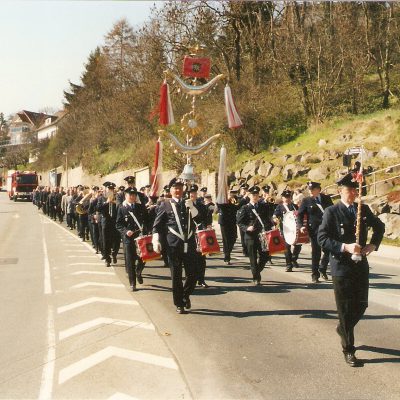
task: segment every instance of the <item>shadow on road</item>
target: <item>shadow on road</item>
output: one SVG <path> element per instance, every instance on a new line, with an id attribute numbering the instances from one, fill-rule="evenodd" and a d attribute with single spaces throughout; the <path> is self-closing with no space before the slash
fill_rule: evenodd
<path id="1" fill-rule="evenodd" d="M 363 359 L 362 361 L 365 363 L 375 364 L 380 363 L 400 363 L 400 350 L 384 348 L 372 346 L 362 345 L 356 349 L 360 350 L 381 354 L 385 354 L 390 356 L 394 356 L 396 357 L 383 358 Z"/>

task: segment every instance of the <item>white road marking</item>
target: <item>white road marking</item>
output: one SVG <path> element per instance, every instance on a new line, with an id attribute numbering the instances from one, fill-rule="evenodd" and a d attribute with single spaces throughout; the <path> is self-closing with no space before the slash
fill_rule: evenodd
<path id="1" fill-rule="evenodd" d="M 54 325 L 54 312 L 53 307 L 49 305 L 48 307 L 47 320 L 47 347 L 48 349 L 44 360 L 44 364 L 41 379 L 41 383 L 40 390 L 38 398 L 40 400 L 48 400 L 52 399 L 53 384 L 56 354 L 56 349 Z"/>
<path id="2" fill-rule="evenodd" d="M 63 340 L 69 337 L 85 331 L 100 325 L 103 325 L 114 324 L 112 325 L 131 327 L 144 329 L 149 330 L 155 330 L 154 325 L 150 323 L 147 323 L 135 321 L 123 320 L 110 318 L 100 317 L 74 326 L 68 329 L 59 332 L 59 341 Z"/>
<path id="3" fill-rule="evenodd" d="M 42 223 L 42 243 L 43 247 L 44 263 L 44 294 L 47 295 L 53 294 L 52 293 L 51 278 L 50 267 L 47 248 L 46 240 L 45 237 L 44 226 Z"/>
<path id="4" fill-rule="evenodd" d="M 57 313 L 59 314 L 78 308 L 89 304 L 98 303 L 120 304 L 129 305 L 138 305 L 138 302 L 134 300 L 122 300 L 110 298 L 98 297 L 92 297 L 87 299 L 72 303 L 68 305 L 59 307 L 57 309 Z"/>
<path id="5" fill-rule="evenodd" d="M 105 263 L 97 262 L 93 263 L 85 262 L 80 262 L 76 263 L 69 263 L 68 266 L 89 266 L 91 265 L 96 266 L 100 265 L 105 266 Z"/>
<path id="6" fill-rule="evenodd" d="M 115 393 L 106 400 L 139 400 L 139 398 L 130 396 L 124 393 L 118 392 Z"/>
<path id="7" fill-rule="evenodd" d="M 115 276 L 115 272 L 111 272 L 93 271 L 77 271 L 70 274 L 73 275 L 81 275 L 85 274 L 100 275 Z"/>
<path id="8" fill-rule="evenodd" d="M 69 255 L 66 257 L 71 258 L 92 258 L 96 256 L 94 255 Z"/>
<path id="9" fill-rule="evenodd" d="M 112 357 L 118 357 L 130 360 L 167 368 L 177 370 L 179 369 L 174 359 L 155 355 L 147 353 L 139 352 L 113 346 L 109 346 L 64 368 L 59 373 L 58 383 L 62 384 L 76 376 L 101 363 Z"/>
<path id="10" fill-rule="evenodd" d="M 84 282 L 80 283 L 70 287 L 70 289 L 75 289 L 87 287 L 91 286 L 104 287 L 124 288 L 125 286 L 124 284 L 120 283 L 111 283 L 93 282 Z"/>

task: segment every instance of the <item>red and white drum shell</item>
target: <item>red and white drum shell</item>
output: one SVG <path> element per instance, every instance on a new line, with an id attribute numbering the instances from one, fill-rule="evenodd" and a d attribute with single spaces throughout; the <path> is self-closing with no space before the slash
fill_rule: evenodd
<path id="1" fill-rule="evenodd" d="M 263 238 L 265 245 L 266 250 L 271 254 L 279 253 L 285 251 L 285 241 L 283 237 L 278 229 L 274 230 L 272 230 L 264 232 L 263 233 Z"/>
<path id="2" fill-rule="evenodd" d="M 309 243 L 310 240 L 307 228 L 304 224 L 302 225 L 306 227 L 306 231 L 304 233 L 300 232 L 300 228 L 303 227 L 299 225 L 297 221 L 297 211 L 290 211 L 286 212 L 283 218 L 283 235 L 286 242 L 290 245 L 302 244 Z"/>
<path id="3" fill-rule="evenodd" d="M 220 252 L 220 248 L 219 244 L 217 240 L 216 234 L 214 229 L 207 229 L 205 230 L 200 230 L 196 232 L 197 247 L 197 251 L 203 255 L 214 254 Z"/>
<path id="4" fill-rule="evenodd" d="M 135 239 L 136 246 L 139 257 L 145 262 L 145 261 L 149 261 L 161 258 L 161 254 L 154 251 L 152 240 L 153 236 L 151 235 L 144 235 L 146 236 L 141 236 Z"/>

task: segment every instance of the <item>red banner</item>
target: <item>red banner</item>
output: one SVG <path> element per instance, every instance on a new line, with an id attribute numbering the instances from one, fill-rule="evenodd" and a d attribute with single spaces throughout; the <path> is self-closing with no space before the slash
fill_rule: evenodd
<path id="1" fill-rule="evenodd" d="M 202 57 L 204 58 L 199 58 L 195 57 L 185 56 L 184 60 L 183 73 L 184 77 L 204 78 L 208 78 L 210 74 L 210 64 L 211 66 L 210 58 Z"/>

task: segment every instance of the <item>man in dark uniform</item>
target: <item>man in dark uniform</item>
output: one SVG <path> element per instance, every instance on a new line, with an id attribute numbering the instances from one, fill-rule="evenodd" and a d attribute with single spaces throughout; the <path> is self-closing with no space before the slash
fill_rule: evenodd
<path id="1" fill-rule="evenodd" d="M 225 204 L 217 204 L 218 214 L 218 222 L 220 227 L 223 243 L 224 261 L 227 265 L 231 265 L 231 253 L 237 238 L 237 234 L 236 215 L 239 207 L 238 203 L 237 194 L 237 190 L 230 190 L 229 195 L 228 202 Z"/>
<path id="2" fill-rule="evenodd" d="M 246 182 L 239 187 L 240 191 L 238 197 L 237 196 L 238 202 L 238 212 L 244 205 L 248 204 L 249 200 L 249 196 L 248 192 L 249 186 Z M 242 251 L 243 256 L 248 256 L 244 237 L 245 233 L 240 229 L 239 229 L 241 241 Z"/>
<path id="3" fill-rule="evenodd" d="M 311 244 L 312 254 L 312 281 L 318 284 L 320 275 L 324 280 L 328 280 L 327 272 L 327 268 L 329 261 L 329 251 L 323 251 L 323 256 L 321 261 L 321 248 L 318 242 L 317 237 L 318 229 L 322 221 L 322 218 L 326 208 L 332 206 L 333 204 L 331 197 L 322 193 L 321 192 L 321 185 L 317 182 L 308 182 L 308 186 L 311 196 L 306 198 L 302 201 L 298 211 L 297 220 L 298 225 L 301 226 L 300 230 L 304 233 L 306 229 L 303 225 L 304 217 L 307 217 L 307 226 Z"/>
<path id="4" fill-rule="evenodd" d="M 283 219 L 285 214 L 290 211 L 295 211 L 299 208 L 292 201 L 292 192 L 289 190 L 284 190 L 281 195 L 282 197 L 282 203 L 277 205 L 274 212 L 273 217 L 276 225 L 279 225 L 281 232 L 283 232 Z M 285 246 L 286 248 L 285 252 L 286 268 L 286 272 L 292 272 L 293 267 L 299 267 L 297 260 L 299 256 L 302 246 L 297 244 L 293 246 L 294 248 L 292 253 L 291 245 L 285 242 Z"/>
<path id="5" fill-rule="evenodd" d="M 207 196 L 207 191 L 208 191 L 207 187 L 202 187 L 200 190 L 200 196 L 198 198 L 198 202 L 203 203 L 204 205 L 205 199 L 206 194 Z"/>
<path id="6" fill-rule="evenodd" d="M 198 212 L 198 214 L 195 219 L 197 230 L 204 230 L 208 228 L 212 223 L 212 218 L 209 224 L 208 208 L 204 205 L 204 198 L 198 197 L 198 187 L 195 183 L 189 187 L 189 197 L 192 201 Z M 197 282 L 199 286 L 205 288 L 209 287 L 205 281 L 206 261 L 206 256 L 198 252 L 196 252 L 198 272 Z"/>
<path id="7" fill-rule="evenodd" d="M 99 232 L 98 221 L 97 210 L 98 196 L 99 186 L 91 186 L 92 196 L 89 205 L 88 214 L 88 218 L 89 230 L 93 248 L 96 250 L 96 254 L 98 254 L 100 248 L 99 243 Z"/>
<path id="8" fill-rule="evenodd" d="M 121 186 L 118 188 L 118 192 L 116 194 L 116 201 L 117 209 L 120 205 L 121 206 L 125 199 L 125 193 L 124 195 L 125 187 L 126 186 Z"/>
<path id="9" fill-rule="evenodd" d="M 384 234 L 385 227 L 378 217 L 374 216 L 368 205 L 361 204 L 360 234 L 358 244 L 356 236 L 357 214 L 359 204 L 354 202 L 358 195 L 357 190 L 358 184 L 351 173 L 337 182 L 341 199 L 338 203 L 326 209 L 318 233 L 318 242 L 322 248 L 330 251 L 330 260 L 331 272 L 339 320 L 336 330 L 340 337 L 346 363 L 353 367 L 363 365 L 355 356 L 354 337 L 354 328 L 364 314 L 368 304 L 369 272 L 369 265 L 366 256 L 378 249 Z M 368 228 L 372 227 L 373 232 L 370 243 L 367 243 Z M 357 256 L 359 260 L 354 260 Z"/>
<path id="10" fill-rule="evenodd" d="M 262 232 L 270 230 L 272 226 L 272 222 L 268 215 L 268 211 L 265 203 L 259 201 L 260 188 L 257 186 L 253 186 L 248 190 L 250 202 L 244 206 L 238 211 L 237 220 L 239 227 L 244 233 L 244 239 L 247 251 L 250 261 L 250 267 L 252 272 L 254 284 L 258 286 L 261 284 L 261 272 L 264 268 L 269 255 L 265 248 L 263 247 L 259 236 Z"/>
<path id="11" fill-rule="evenodd" d="M 137 203 L 137 197 L 138 193 L 136 189 L 131 187 L 125 188 L 125 200 L 122 205 L 118 208 L 116 224 L 116 228 L 120 233 L 124 243 L 125 261 L 129 279 L 130 286 L 132 291 L 136 291 L 136 281 L 140 284 L 144 283 L 141 274 L 140 265 L 137 263 L 139 259 L 136 249 L 135 239 L 142 233 L 146 234 L 145 229 L 147 225 L 147 213 L 145 207 L 141 204 Z"/>
<path id="12" fill-rule="evenodd" d="M 183 183 L 173 179 L 170 183 L 171 200 L 167 199 L 161 203 L 157 210 L 157 214 L 153 226 L 153 246 L 156 251 L 160 251 L 160 242 L 159 238 L 162 234 L 166 236 L 165 241 L 167 243 L 168 261 L 171 271 L 173 297 L 174 303 L 177 308 L 176 311 L 180 314 L 186 313 L 185 308 L 190 310 L 191 306 L 190 296 L 193 292 L 195 288 L 197 275 L 196 256 L 196 245 L 195 234 L 196 226 L 193 219 L 199 214 L 191 199 L 183 200 Z M 182 267 L 185 268 L 186 277 L 185 284 L 182 283 Z"/>

